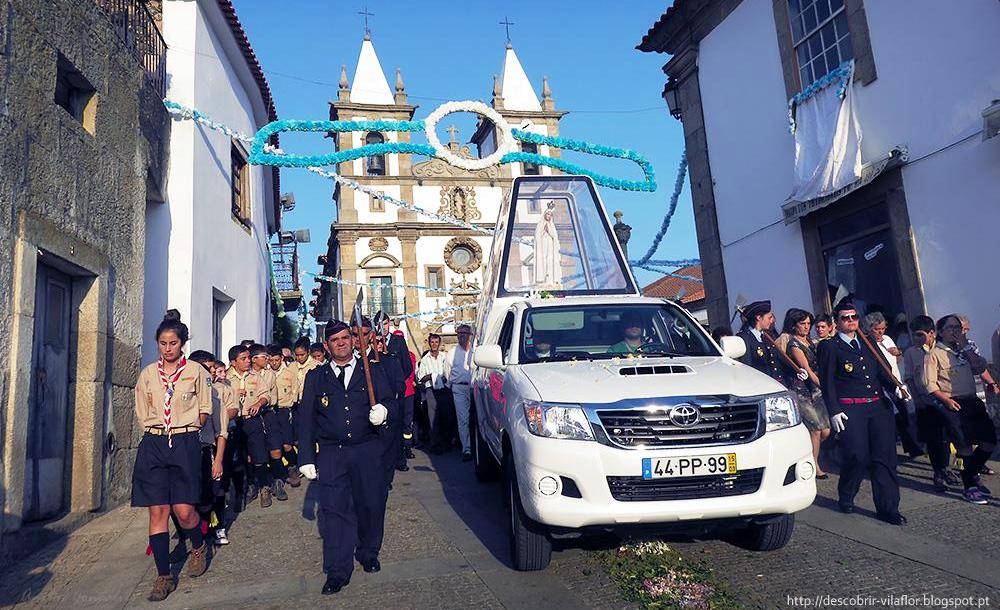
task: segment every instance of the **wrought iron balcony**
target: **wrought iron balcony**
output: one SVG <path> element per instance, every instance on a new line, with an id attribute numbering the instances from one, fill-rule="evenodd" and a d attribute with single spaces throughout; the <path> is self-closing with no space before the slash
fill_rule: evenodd
<path id="1" fill-rule="evenodd" d="M 152 14 L 144 1 L 138 0 L 95 0 L 96 5 L 106 13 L 118 38 L 137 62 L 144 69 L 148 83 L 162 98 L 166 94 L 166 54 L 167 46 Z"/>

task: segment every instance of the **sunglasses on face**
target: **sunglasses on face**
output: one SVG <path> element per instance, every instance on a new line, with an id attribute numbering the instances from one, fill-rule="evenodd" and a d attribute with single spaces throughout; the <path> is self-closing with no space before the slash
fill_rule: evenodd
<path id="1" fill-rule="evenodd" d="M 856 320 L 858 319 L 858 314 L 854 313 L 856 314 L 847 314 L 841 315 L 840 314 L 839 319 L 843 321 Z"/>

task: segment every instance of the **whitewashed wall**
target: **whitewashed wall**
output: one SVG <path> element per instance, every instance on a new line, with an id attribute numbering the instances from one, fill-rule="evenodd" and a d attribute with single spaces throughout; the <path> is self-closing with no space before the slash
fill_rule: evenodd
<path id="1" fill-rule="evenodd" d="M 921 0 L 908 3 L 905 11 L 888 2 L 865 2 L 877 77 L 870 85 L 855 87 L 857 110 L 863 133 L 863 154 L 866 162 L 880 158 L 898 144 L 909 147 L 911 163 L 903 168 L 902 175 L 927 305 L 932 317 L 958 310 L 971 316 L 974 338 L 983 345 L 1000 320 L 1000 284 L 983 276 L 1000 258 L 1000 241 L 995 237 L 1000 218 L 1000 137 L 983 143 L 978 135 L 961 144 L 944 148 L 982 129 L 981 111 L 1000 95 L 1000 62 L 990 60 L 1000 56 L 1000 11 L 990 2 L 943 3 Z M 771 0 L 746 0 L 700 44 L 699 75 L 724 260 L 731 301 L 741 292 L 749 298 L 772 298 L 778 311 L 811 303 L 799 228 L 782 224 L 780 207 L 792 189 L 793 143 L 787 127 L 786 101 Z"/>
<path id="2" fill-rule="evenodd" d="M 223 351 L 241 338 L 270 339 L 268 240 L 268 209 L 274 205 L 269 169 L 251 165 L 252 227 L 249 231 L 233 220 L 231 211 L 230 138 L 185 121 L 174 123 L 171 135 L 167 214 L 157 216 L 157 230 L 169 230 L 169 252 L 147 252 L 151 256 L 166 256 L 170 264 L 164 269 L 150 269 L 145 281 L 166 286 L 167 306 L 178 309 L 192 332 L 188 351 L 213 348 L 213 295 L 224 295 L 234 302 L 223 325 Z M 198 108 L 216 120 L 250 135 L 268 121 L 259 91 L 225 21 L 214 5 L 191 2 L 164 2 L 163 29 L 168 48 L 169 99 Z M 152 333 L 164 313 L 160 302 L 146 304 L 143 362 L 153 361 L 157 353 Z"/>

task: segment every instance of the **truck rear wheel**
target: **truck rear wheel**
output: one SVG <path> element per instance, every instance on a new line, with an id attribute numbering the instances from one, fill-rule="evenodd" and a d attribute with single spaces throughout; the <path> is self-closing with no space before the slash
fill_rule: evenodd
<path id="1" fill-rule="evenodd" d="M 508 454 L 505 458 L 504 473 L 505 477 L 507 506 L 509 520 L 511 559 L 514 568 L 519 571 L 535 571 L 545 569 L 551 561 L 552 544 L 543 525 L 536 522 L 526 515 L 521 503 L 514 465 Z"/>
<path id="2" fill-rule="evenodd" d="M 794 528 L 795 519 L 793 514 L 788 514 L 768 523 L 752 525 L 740 532 L 736 542 L 741 546 L 754 551 L 772 551 L 782 548 L 790 541 Z"/>
<path id="3" fill-rule="evenodd" d="M 475 416 L 470 422 L 470 436 L 472 440 L 472 446 L 471 450 L 476 477 L 479 482 L 486 482 L 495 481 L 498 477 L 500 468 L 493 455 L 482 436 Z"/>

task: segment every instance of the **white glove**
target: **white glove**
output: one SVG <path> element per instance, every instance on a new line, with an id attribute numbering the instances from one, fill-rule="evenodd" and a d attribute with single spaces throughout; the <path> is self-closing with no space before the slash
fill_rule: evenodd
<path id="1" fill-rule="evenodd" d="M 898 399 L 903 400 L 907 397 L 909 397 L 909 392 L 907 386 L 903 384 L 898 386 L 895 391 L 895 395 Z"/>
<path id="2" fill-rule="evenodd" d="M 809 377 L 808 373 L 805 369 L 801 369 L 796 373 L 796 377 L 801 381 L 807 381 Z"/>
<path id="3" fill-rule="evenodd" d="M 298 467 L 300 473 L 304 476 L 309 480 L 317 480 L 317 472 L 315 464 L 303 464 Z"/>
<path id="4" fill-rule="evenodd" d="M 369 418 L 370 423 L 375 426 L 380 426 L 386 421 L 387 415 L 387 408 L 380 404 L 376 404 L 371 407 Z"/>
<path id="5" fill-rule="evenodd" d="M 845 413 L 840 412 L 830 417 L 831 427 L 834 433 L 838 434 L 843 431 L 846 427 L 845 423 L 848 419 Z"/>

